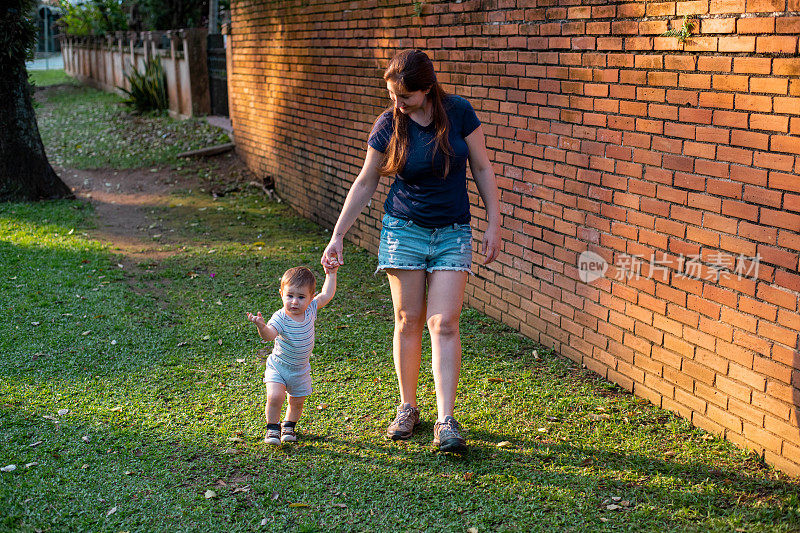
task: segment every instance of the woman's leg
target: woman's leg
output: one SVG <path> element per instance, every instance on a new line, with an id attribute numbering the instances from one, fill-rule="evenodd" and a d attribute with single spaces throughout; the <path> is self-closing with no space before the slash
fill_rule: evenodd
<path id="1" fill-rule="evenodd" d="M 426 307 L 425 298 L 426 272 L 421 270 L 386 269 L 390 285 L 394 310 L 395 324 L 393 340 L 393 356 L 400 392 L 401 404 L 409 403 L 412 407 L 417 407 L 417 383 L 419 374 L 421 353 L 421 339 L 425 321 Z"/>
<path id="2" fill-rule="evenodd" d="M 427 323 L 431 337 L 432 355 L 432 368 L 436 389 L 438 416 L 438 422 L 443 422 L 446 416 L 453 416 L 456 391 L 460 374 L 462 351 L 459 324 L 463 301 L 463 296 L 468 274 L 464 271 L 437 270 L 428 274 Z"/>

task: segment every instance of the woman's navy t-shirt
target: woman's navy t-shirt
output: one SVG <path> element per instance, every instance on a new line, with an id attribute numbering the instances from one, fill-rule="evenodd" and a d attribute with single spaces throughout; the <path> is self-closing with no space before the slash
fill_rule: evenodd
<path id="1" fill-rule="evenodd" d="M 423 227 L 434 228 L 446 226 L 454 223 L 467 224 L 470 220 L 469 205 L 466 182 L 466 167 L 468 159 L 468 147 L 464 139 L 481 124 L 470 103 L 464 98 L 449 94 L 443 102 L 449 121 L 449 141 L 454 154 L 451 158 L 449 174 L 442 179 L 444 156 L 440 151 L 432 161 L 432 153 L 435 142 L 435 128 L 433 124 L 423 127 L 409 119 L 409 155 L 405 165 L 398 174 L 393 182 L 384 206 L 387 214 L 399 218 L 413 221 Z M 368 145 L 381 153 L 385 153 L 394 128 L 391 108 L 377 119 L 368 140 Z"/>

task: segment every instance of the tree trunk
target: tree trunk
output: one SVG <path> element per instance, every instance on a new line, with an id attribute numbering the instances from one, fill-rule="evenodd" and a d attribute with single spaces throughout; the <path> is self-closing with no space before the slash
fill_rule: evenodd
<path id="1" fill-rule="evenodd" d="M 33 201 L 47 199 L 74 198 L 73 193 L 56 174 L 48 162 L 38 128 L 35 112 L 33 108 L 24 57 L 14 58 L 5 57 L 0 63 L 0 106 L 0 201 Z"/>

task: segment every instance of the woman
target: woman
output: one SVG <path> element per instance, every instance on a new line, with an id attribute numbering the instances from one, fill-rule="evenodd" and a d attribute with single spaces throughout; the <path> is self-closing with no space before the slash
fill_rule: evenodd
<path id="1" fill-rule="evenodd" d="M 426 322 L 431 336 L 432 366 L 436 390 L 438 417 L 434 427 L 434 443 L 441 451 L 463 453 L 468 450 L 461 426 L 453 416 L 462 355 L 459 322 L 467 276 L 471 273 L 472 243 L 466 176 L 467 160 L 486 209 L 488 224 L 483 240 L 484 265 L 494 261 L 499 251 L 499 204 L 494 172 L 487 155 L 482 127 L 470 103 L 461 97 L 445 94 L 437 82 L 432 62 L 421 50 L 404 50 L 393 57 L 383 76 L 394 106 L 378 117 L 369 137 L 365 161 L 347 196 L 330 241 L 320 262 L 328 266 L 343 264 L 343 238 L 374 193 L 381 176 L 395 177 L 386 201 L 380 242 L 378 270 L 385 270 L 389 280 L 395 316 L 393 356 L 401 396 L 396 418 L 387 429 L 387 436 L 393 440 L 410 438 L 419 421 L 417 402 L 417 384 L 421 360 L 421 338 Z"/>

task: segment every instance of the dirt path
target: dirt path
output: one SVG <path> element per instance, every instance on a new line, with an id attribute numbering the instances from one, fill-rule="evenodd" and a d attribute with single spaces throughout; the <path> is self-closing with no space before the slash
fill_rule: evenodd
<path id="1" fill-rule="evenodd" d="M 177 253 L 167 235 L 162 235 L 164 228 L 154 223 L 149 213 L 155 208 L 166 207 L 174 200 L 171 195 L 176 189 L 181 190 L 206 187 L 211 195 L 214 188 L 199 178 L 186 177 L 192 172 L 179 174 L 167 168 L 152 169 L 148 168 L 121 170 L 106 169 L 92 170 L 82 170 L 67 168 L 55 168 L 56 172 L 74 192 L 77 198 L 91 203 L 95 210 L 98 222 L 97 228 L 90 232 L 91 237 L 109 245 L 113 251 L 123 257 L 122 262 L 126 268 L 135 269 L 139 263 L 156 262 Z M 230 185 L 235 184 L 243 185 L 252 178 L 242 161 L 234 154 L 225 154 L 212 159 L 216 165 L 215 174 Z M 210 160 L 187 161 L 188 165 L 203 166 L 209 164 Z"/>

